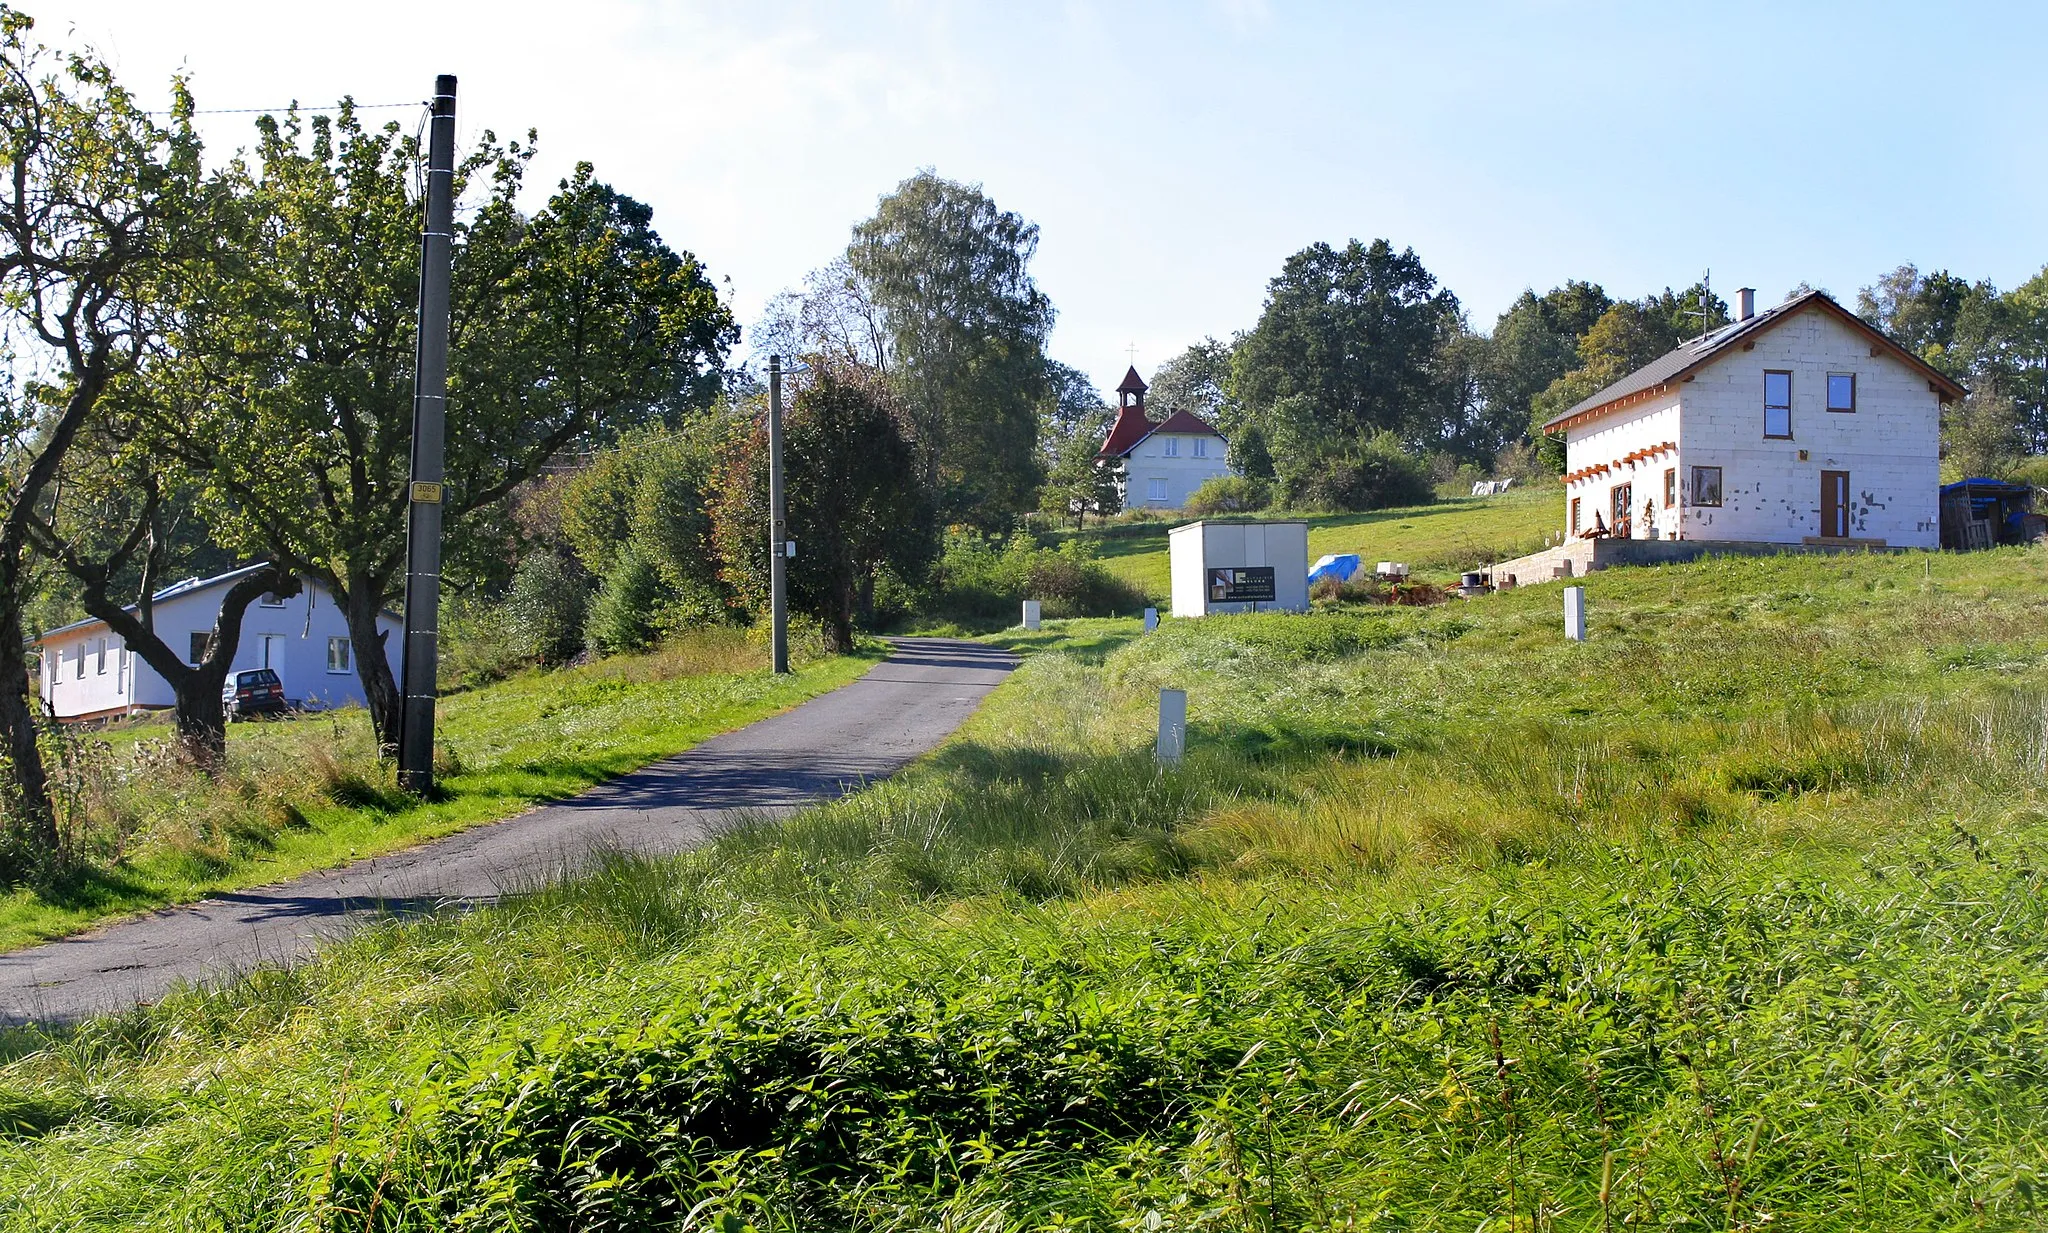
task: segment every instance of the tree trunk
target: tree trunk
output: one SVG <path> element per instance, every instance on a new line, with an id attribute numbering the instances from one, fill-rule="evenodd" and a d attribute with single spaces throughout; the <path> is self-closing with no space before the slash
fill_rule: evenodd
<path id="1" fill-rule="evenodd" d="M 0 602 L 0 731 L 18 799 L 20 837 L 27 842 L 27 853 L 0 853 L 0 858 L 18 867 L 6 871 L 16 875 L 26 873 L 35 856 L 51 859 L 58 854 L 59 838 L 37 736 L 37 724 L 29 699 L 29 682 L 19 604 Z"/>
<path id="2" fill-rule="evenodd" d="M 852 613 L 855 596 L 854 588 L 850 583 L 836 586 L 832 607 L 823 626 L 825 649 L 830 654 L 847 654 L 853 650 Z"/>
<path id="3" fill-rule="evenodd" d="M 385 633 L 377 626 L 381 609 L 379 588 L 362 579 L 353 578 L 342 604 L 355 656 L 358 677 L 363 689 L 379 748 L 385 756 L 395 756 L 402 708 L 400 689 L 391 669 L 385 647 Z"/>

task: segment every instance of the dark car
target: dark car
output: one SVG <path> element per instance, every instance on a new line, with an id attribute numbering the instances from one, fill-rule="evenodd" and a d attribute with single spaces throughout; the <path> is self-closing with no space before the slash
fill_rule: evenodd
<path id="1" fill-rule="evenodd" d="M 281 715 L 289 711 L 281 681 L 275 669 L 263 668 L 233 673 L 223 688 L 222 698 L 225 718 L 230 722 L 257 715 Z"/>

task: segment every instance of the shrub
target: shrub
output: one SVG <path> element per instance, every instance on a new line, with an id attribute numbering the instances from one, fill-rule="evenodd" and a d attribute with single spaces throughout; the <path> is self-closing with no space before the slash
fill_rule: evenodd
<path id="1" fill-rule="evenodd" d="M 1264 481 L 1240 475 L 1226 475 L 1215 477 L 1203 483 L 1188 499 L 1184 506 L 1185 512 L 1199 516 L 1245 513 L 1265 508 L 1270 502 L 1270 488 Z"/>
<path id="2" fill-rule="evenodd" d="M 583 628 L 588 606 L 588 579 L 581 569 L 554 552 L 540 552 L 520 564 L 503 605 L 506 624 L 529 658 L 546 665 L 559 664 L 572 658 L 582 649 Z"/>
<path id="3" fill-rule="evenodd" d="M 977 534 L 950 536 L 926 607 L 932 614 L 963 620 L 1016 620 L 1022 599 L 1040 599 L 1046 617 L 1104 616 L 1143 608 L 1145 596 L 1107 571 L 1091 554 L 1088 541 L 1074 539 L 1055 549 L 1039 546 L 1029 535 L 1014 535 L 1002 546 Z"/>
<path id="4" fill-rule="evenodd" d="M 452 597 L 441 609 L 439 627 L 440 676 L 443 689 L 450 690 L 470 689 L 502 678 L 531 663 L 531 650 L 514 628 L 504 604 L 473 595 Z"/>
<path id="5" fill-rule="evenodd" d="M 1282 494 L 1288 506 L 1352 512 L 1426 503 L 1434 498 L 1433 484 L 1424 465 L 1406 452 L 1392 433 L 1382 433 L 1357 448 L 1295 460 L 1282 477 Z"/>
<path id="6" fill-rule="evenodd" d="M 643 650 L 653 644 L 659 632 L 658 619 L 666 597 L 657 568 L 635 549 L 630 546 L 618 556 L 591 605 L 584 631 L 586 646 L 599 653 L 610 654 Z"/>

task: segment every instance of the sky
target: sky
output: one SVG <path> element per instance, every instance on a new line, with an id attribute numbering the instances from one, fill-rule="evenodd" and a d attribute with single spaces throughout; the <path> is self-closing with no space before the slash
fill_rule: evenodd
<path id="1" fill-rule="evenodd" d="M 550 4 L 200 0 L 17 0 L 47 42 L 92 45 L 139 96 L 163 101 L 172 74 L 188 75 L 203 110 L 419 101 L 440 72 L 457 74 L 461 135 L 539 133 L 534 203 L 580 160 L 619 190 L 650 204 L 664 239 L 697 255 L 750 326 L 769 298 L 837 255 L 883 194 L 922 168 L 971 184 L 1042 229 L 1032 272 L 1059 312 L 1049 351 L 1111 389 L 1131 359 L 1146 374 L 1193 342 L 1250 328 L 1285 257 L 1312 243 L 1381 238 L 1414 250 L 1484 331 L 1521 291 L 1586 278 L 1626 298 L 1690 284 L 1709 268 L 1718 293 L 1753 285 L 1769 304 L 1803 281 L 1846 299 L 1901 262 L 2012 286 L 2048 264 L 2048 4 L 1446 2 L 1393 4 L 1210 0 L 1169 3 L 850 3 L 557 0 Z M 209 150 L 224 155 L 254 138 L 249 114 L 203 116 Z M 369 113 L 415 124 L 417 108 Z"/>

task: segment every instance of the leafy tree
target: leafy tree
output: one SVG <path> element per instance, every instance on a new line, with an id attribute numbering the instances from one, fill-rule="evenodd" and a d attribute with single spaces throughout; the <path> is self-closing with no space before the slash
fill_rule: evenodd
<path id="1" fill-rule="evenodd" d="M 2017 468 L 2027 451 L 2026 427 L 2011 396 L 1993 391 L 1975 391 L 1943 409 L 1941 428 L 1945 478 L 1951 480 L 1982 476 L 2006 478 Z"/>
<path id="2" fill-rule="evenodd" d="M 238 161 L 220 175 L 220 206 L 208 221 L 217 257 L 179 290 L 179 328 L 153 387 L 152 443 L 206 475 L 209 518 L 223 541 L 323 581 L 335 594 L 359 650 L 357 664 L 379 741 L 391 741 L 399 704 L 376 615 L 402 591 L 420 206 L 415 190 L 420 150 L 393 125 L 368 133 L 346 103 L 337 119 L 262 118 L 255 166 Z M 722 354 L 736 337 L 729 314 L 694 258 L 671 250 L 652 229 L 649 208 L 610 189 L 581 164 L 538 213 L 525 217 L 513 205 L 530 148 L 498 146 L 488 133 L 459 170 L 458 192 L 480 183 L 483 197 L 456 234 L 445 509 L 451 557 L 506 509 L 506 497 L 562 450 L 651 420 L 676 419 L 715 396 Z"/>
<path id="3" fill-rule="evenodd" d="M 711 541 L 711 524 L 705 494 L 712 482 L 726 425 L 715 417 L 706 417 L 685 428 L 648 427 L 629 433 L 616 447 L 597 453 L 588 465 L 564 482 L 561 503 L 562 532 L 585 568 L 595 575 L 608 576 L 621 556 L 631 550 L 659 576 L 664 605 L 671 610 L 660 623 L 666 627 L 685 623 L 684 612 L 699 618 L 715 614 L 724 606 Z"/>
<path id="4" fill-rule="evenodd" d="M 1233 388 L 1252 410 L 1265 410 L 1285 399 L 1299 399 L 1325 449 L 1342 451 L 1389 430 L 1417 444 L 1437 438 L 1457 393 L 1447 388 L 1437 363 L 1440 345 L 1460 327 L 1457 298 L 1438 285 L 1411 248 L 1395 252 L 1383 238 L 1368 246 L 1354 240 L 1340 250 L 1319 242 L 1290 257 L 1271 284 L 1260 322 L 1236 347 L 1232 366 Z M 1279 431 L 1269 436 L 1277 460 L 1284 452 Z"/>
<path id="5" fill-rule="evenodd" d="M 589 577 L 573 562 L 554 551 L 545 550 L 532 553 L 519 564 L 503 601 L 503 615 L 523 654 L 544 665 L 565 663 L 582 650 L 585 621 L 589 604 Z"/>
<path id="6" fill-rule="evenodd" d="M 1210 337 L 1192 345 L 1162 365 L 1154 373 L 1147 396 L 1147 412 L 1151 418 L 1162 421 L 1178 411 L 1188 411 L 1216 427 L 1228 438 L 1233 438 L 1241 422 L 1241 409 L 1233 396 L 1231 367 L 1234 347 Z"/>
<path id="7" fill-rule="evenodd" d="M 928 494 L 918 480 L 918 459 L 883 386 L 870 374 L 814 357 L 810 377 L 798 389 L 784 420 L 785 520 L 799 552 L 788 573 L 790 609 L 820 619 L 828 652 L 846 652 L 853 648 L 853 619 L 879 572 L 886 568 L 902 579 L 921 578 L 933 555 Z M 767 437 L 765 421 L 732 438 L 721 464 L 712 504 L 713 535 L 725 580 L 755 611 L 766 607 L 768 586 L 767 525 Z"/>
<path id="8" fill-rule="evenodd" d="M 879 312 L 887 341 L 876 367 L 886 373 L 904 408 L 925 481 L 944 518 L 998 529 L 1030 507 L 1041 477 L 1036 445 L 1038 414 L 1047 386 L 1043 349 L 1055 313 L 1027 271 L 1038 241 L 1038 227 L 996 206 L 977 186 L 959 184 L 924 170 L 883 199 L 875 216 L 857 226 L 847 256 L 848 268 Z"/>
<path id="9" fill-rule="evenodd" d="M 94 418 L 103 398 L 136 368 L 156 326 L 143 292 L 159 266 L 174 258 L 179 216 L 189 209 L 199 174 L 199 144 L 190 127 L 191 99 L 180 84 L 174 88 L 174 113 L 168 128 L 154 123 L 98 61 L 86 54 L 55 55 L 32 41 L 29 17 L 0 6 L 0 159 L 7 175 L 0 187 L 0 307 L 15 363 L 0 400 L 0 471 L 6 479 L 0 510 L 0 724 L 22 849 L 0 853 L 11 877 L 56 854 L 59 840 L 30 704 L 23 613 L 38 589 L 32 539 L 71 449 Z"/>
<path id="10" fill-rule="evenodd" d="M 636 545 L 629 544 L 612 563 L 588 609 L 584 640 L 592 648 L 608 655 L 643 650 L 652 645 L 661 633 L 658 618 L 664 594 L 660 572 Z"/>
<path id="11" fill-rule="evenodd" d="M 1108 425 L 1092 426 L 1085 426 L 1058 443 L 1041 497 L 1040 512 L 1058 520 L 1073 519 L 1077 529 L 1083 527 L 1089 513 L 1106 519 L 1121 510 L 1120 481 L 1123 475 L 1122 459 L 1099 459 L 1099 450 Z"/>
<path id="12" fill-rule="evenodd" d="M 1490 418 L 1505 431 L 1524 432 L 1535 399 L 1557 380 L 1578 365 L 1579 342 L 1613 303 L 1597 284 L 1571 281 L 1539 297 L 1527 289 L 1497 320 L 1478 375 L 1479 392 Z"/>

